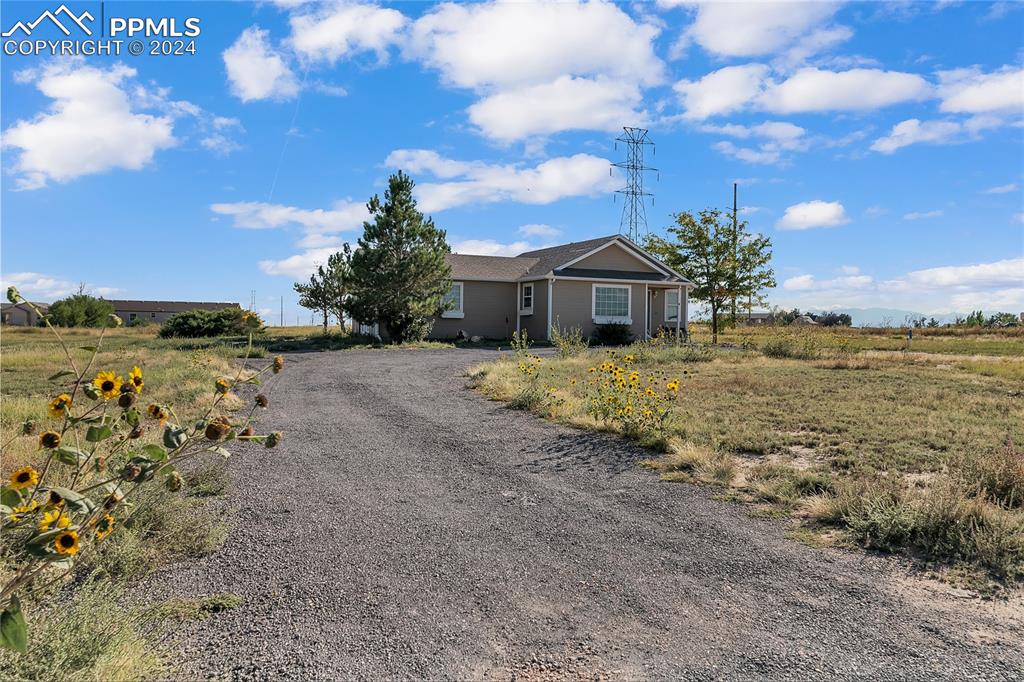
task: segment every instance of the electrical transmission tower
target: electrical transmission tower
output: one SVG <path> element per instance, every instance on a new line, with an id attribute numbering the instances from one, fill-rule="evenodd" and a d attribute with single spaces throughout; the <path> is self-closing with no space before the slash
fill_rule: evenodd
<path id="1" fill-rule="evenodd" d="M 644 147 L 651 146 L 652 157 L 654 153 L 654 143 L 648 139 L 648 130 L 634 127 L 624 127 L 624 133 L 616 139 L 615 149 L 617 150 L 617 142 L 623 142 L 627 148 L 627 157 L 625 161 L 618 162 L 611 164 L 626 171 L 627 186 L 615 192 L 625 195 L 619 233 L 625 232 L 631 241 L 640 242 L 647 234 L 647 227 L 645 197 L 652 197 L 653 206 L 653 193 L 644 190 L 644 171 L 657 171 L 657 169 L 644 165 Z"/>

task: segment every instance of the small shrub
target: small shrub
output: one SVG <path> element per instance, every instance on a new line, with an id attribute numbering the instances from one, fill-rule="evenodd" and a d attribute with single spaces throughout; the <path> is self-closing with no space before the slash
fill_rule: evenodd
<path id="1" fill-rule="evenodd" d="M 46 314 L 47 319 L 51 324 L 62 327 L 103 327 L 107 325 L 110 317 L 114 312 L 114 307 L 107 300 L 80 293 L 56 301 L 50 306 Z"/>
<path id="2" fill-rule="evenodd" d="M 564 359 L 578 355 L 586 351 L 588 347 L 588 343 L 584 336 L 581 327 L 574 327 L 563 330 L 559 325 L 556 318 L 556 323 L 552 326 L 552 343 L 557 348 L 560 357 Z"/>
<path id="3" fill-rule="evenodd" d="M 633 341 L 634 336 L 630 326 L 623 323 L 608 323 L 597 325 L 592 335 L 591 341 L 594 345 L 605 346 L 620 346 L 627 345 Z"/>
<path id="4" fill-rule="evenodd" d="M 230 593 L 219 593 L 207 597 L 192 599 L 172 599 L 151 608 L 147 615 L 152 619 L 161 620 L 190 621 L 207 619 L 210 615 L 237 608 L 242 602 L 241 597 Z"/>
<path id="5" fill-rule="evenodd" d="M 263 324 L 257 315 L 235 306 L 213 311 L 199 309 L 178 313 L 169 318 L 162 326 L 159 335 L 163 338 L 197 338 L 239 335 L 263 331 Z"/>
<path id="6" fill-rule="evenodd" d="M 663 438 L 667 432 L 671 413 L 669 407 L 677 399 L 680 388 L 680 379 L 634 369 L 635 356 L 626 353 L 618 363 L 614 351 L 609 359 L 588 370 L 591 377 L 588 381 L 587 412 L 592 417 L 608 424 L 615 424 L 624 434 L 646 441 L 657 441 Z"/>
<path id="7" fill-rule="evenodd" d="M 220 496 L 226 493 L 230 484 L 230 476 L 226 464 L 223 460 L 210 460 L 199 464 L 184 477 L 189 494 L 198 497 Z"/>
<path id="8" fill-rule="evenodd" d="M 513 351 L 517 358 L 521 360 L 527 356 L 532 345 L 532 341 L 528 337 L 526 330 L 525 329 L 521 331 L 513 332 L 511 339 L 511 346 Z"/>
<path id="9" fill-rule="evenodd" d="M 954 470 L 961 481 L 969 488 L 978 490 L 980 494 L 993 503 L 1009 509 L 1021 508 L 1024 504 L 1024 451 L 1014 445 L 1013 441 L 1008 441 L 1004 449 L 984 451 L 961 456 L 954 464 Z"/>

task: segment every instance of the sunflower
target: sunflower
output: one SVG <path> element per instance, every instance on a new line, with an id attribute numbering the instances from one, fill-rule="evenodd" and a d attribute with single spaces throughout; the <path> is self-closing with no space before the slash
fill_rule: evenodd
<path id="1" fill-rule="evenodd" d="M 279 355 L 274 358 L 272 366 L 272 370 L 275 374 L 279 373 L 283 370 L 284 364 L 284 357 Z"/>
<path id="2" fill-rule="evenodd" d="M 109 399 L 117 397 L 120 393 L 120 389 L 123 382 L 123 378 L 111 371 L 98 373 L 93 382 L 93 386 L 99 391 L 101 396 L 105 399 Z"/>
<path id="3" fill-rule="evenodd" d="M 63 418 L 72 404 L 72 398 L 67 394 L 60 394 L 48 403 L 48 410 L 51 416 L 58 419 Z"/>
<path id="4" fill-rule="evenodd" d="M 65 501 L 63 497 L 59 493 L 52 489 L 49 489 L 48 496 L 47 505 L 51 507 L 59 507 L 63 505 Z"/>
<path id="5" fill-rule="evenodd" d="M 13 524 L 21 521 L 25 514 L 28 514 L 36 510 L 39 506 L 38 502 L 32 499 L 29 503 L 14 507 L 8 517 L 8 518 Z"/>
<path id="6" fill-rule="evenodd" d="M 144 382 L 141 369 L 138 366 L 134 366 L 128 375 L 128 383 L 135 393 L 140 393 L 144 385 Z"/>
<path id="7" fill-rule="evenodd" d="M 44 532 L 50 530 L 52 525 L 62 529 L 70 527 L 70 516 L 65 512 L 63 512 L 59 509 L 54 509 L 49 511 L 45 511 L 42 518 L 39 523 L 39 531 Z"/>
<path id="8" fill-rule="evenodd" d="M 37 484 L 39 480 L 39 474 L 32 466 L 24 466 L 11 473 L 9 478 L 10 486 L 15 489 L 23 489 Z"/>
<path id="9" fill-rule="evenodd" d="M 72 530 L 63 532 L 57 535 L 54 541 L 54 547 L 59 554 L 66 555 L 74 555 L 79 550 L 79 541 L 77 531 Z"/>
<path id="10" fill-rule="evenodd" d="M 39 436 L 39 444 L 40 448 L 51 449 L 55 449 L 59 447 L 61 442 L 61 436 L 59 433 L 52 431 L 46 431 Z"/>
<path id="11" fill-rule="evenodd" d="M 231 387 L 230 382 L 226 379 L 222 377 L 217 379 L 215 383 L 215 388 L 218 393 L 223 395 L 228 393 Z"/>
<path id="12" fill-rule="evenodd" d="M 673 393 L 677 392 L 679 388 L 679 380 L 675 379 L 666 383 L 666 390 Z"/>
<path id="13" fill-rule="evenodd" d="M 147 408 L 147 413 L 150 418 L 157 419 L 163 425 L 169 417 L 169 411 L 163 406 L 155 404 L 150 404 Z"/>
<path id="14" fill-rule="evenodd" d="M 113 516 L 109 514 L 105 514 L 103 517 L 93 522 L 93 526 L 95 527 L 95 533 L 98 540 L 101 540 L 108 536 L 113 530 L 115 520 Z"/>

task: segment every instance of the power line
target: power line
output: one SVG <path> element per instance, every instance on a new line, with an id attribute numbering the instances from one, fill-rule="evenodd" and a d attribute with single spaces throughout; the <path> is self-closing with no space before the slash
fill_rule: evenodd
<path id="1" fill-rule="evenodd" d="M 653 206 L 653 193 L 644 190 L 644 171 L 656 171 L 658 169 L 644 165 L 644 148 L 650 145 L 653 156 L 654 150 L 654 142 L 648 139 L 648 130 L 634 127 L 623 127 L 624 133 L 616 139 L 615 149 L 617 150 L 617 142 L 623 142 L 627 149 L 627 157 L 625 161 L 613 163 L 612 166 L 622 169 L 626 172 L 627 185 L 615 193 L 623 194 L 625 198 L 619 233 L 625 232 L 632 241 L 639 242 L 646 236 L 648 232 L 645 203 L 645 197 L 652 197 Z"/>

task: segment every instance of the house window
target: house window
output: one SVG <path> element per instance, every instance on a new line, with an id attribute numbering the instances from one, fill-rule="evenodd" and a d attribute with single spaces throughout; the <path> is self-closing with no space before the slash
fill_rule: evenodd
<path id="1" fill-rule="evenodd" d="M 134 322 L 137 318 L 137 314 L 135 313 L 129 313 L 129 322 Z"/>
<path id="2" fill-rule="evenodd" d="M 522 296 L 520 312 L 524 314 L 532 314 L 533 310 L 534 284 L 522 284 Z"/>
<path id="3" fill-rule="evenodd" d="M 441 316 L 444 318 L 464 318 L 464 312 L 463 304 L 464 296 L 464 287 L 462 282 L 453 282 L 449 291 L 444 297 L 443 301 L 443 305 L 445 309 Z"/>
<path id="4" fill-rule="evenodd" d="M 665 301 L 665 322 L 673 322 L 677 321 L 679 314 L 679 290 L 666 290 Z"/>
<path id="5" fill-rule="evenodd" d="M 151 319 L 155 319 L 157 317 L 157 313 L 155 312 L 151 312 Z"/>
<path id="6" fill-rule="evenodd" d="M 631 289 L 629 285 L 609 285 L 593 284 L 593 318 L 596 323 L 631 323 L 630 314 L 630 295 Z"/>

